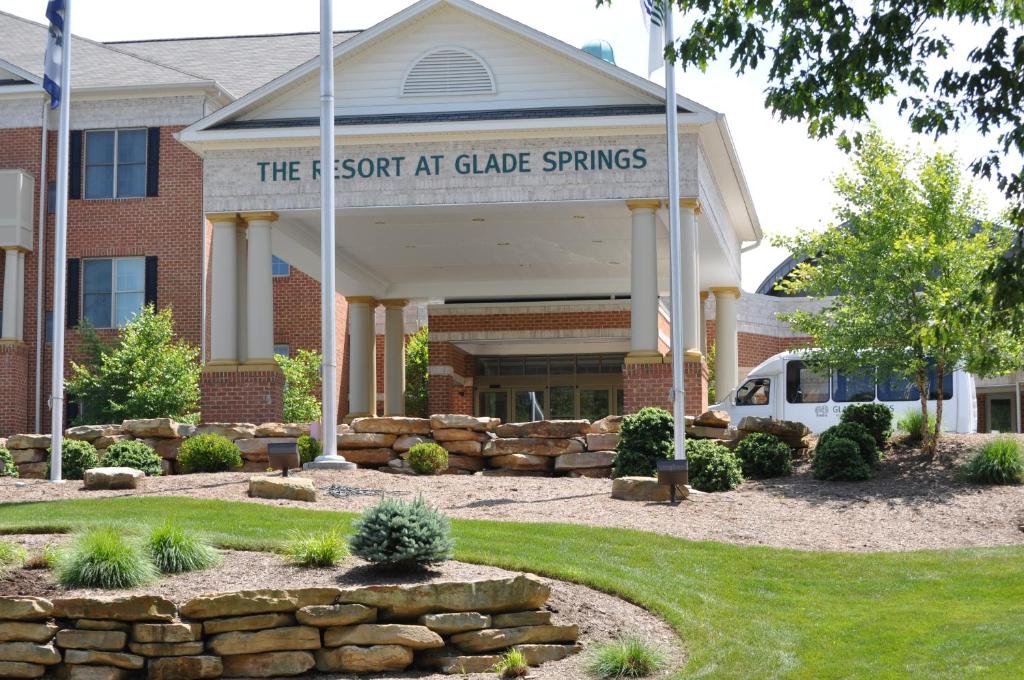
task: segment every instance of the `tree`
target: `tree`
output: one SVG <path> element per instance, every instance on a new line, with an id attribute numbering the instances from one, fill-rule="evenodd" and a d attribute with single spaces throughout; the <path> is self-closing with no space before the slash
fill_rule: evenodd
<path id="1" fill-rule="evenodd" d="M 939 391 L 933 431 L 926 436 L 925 449 L 934 454 L 942 419 L 943 376 L 960 367 L 981 376 L 997 375 L 1024 365 L 1024 343 L 1001 323 L 990 304 L 969 304 L 971 298 L 990 303 L 995 288 L 981 274 L 1012 244 L 1013 230 L 979 219 L 983 209 L 964 180 L 954 155 L 941 153 L 924 158 L 883 139 L 876 130 L 869 131 L 853 158 L 853 171 L 836 179 L 834 187 L 841 201 L 834 214 L 838 223 L 823 233 L 805 232 L 776 242 L 791 249 L 795 257 L 806 260 L 782 288 L 829 300 L 820 312 L 799 311 L 784 317 L 798 332 L 813 336 L 819 349 L 807 356 L 812 365 L 852 372 L 863 366 L 876 366 L 880 380 L 890 375 L 912 380 L 920 393 L 921 409 L 927 423 L 927 403 L 932 381 Z"/>
<path id="2" fill-rule="evenodd" d="M 274 357 L 284 373 L 285 380 L 283 400 L 283 416 L 285 421 L 305 423 L 320 421 L 322 414 L 321 402 L 318 397 L 321 381 L 320 369 L 322 361 L 321 353 L 310 350 L 299 350 L 294 358 L 279 354 Z"/>
<path id="3" fill-rule="evenodd" d="M 174 336 L 171 308 L 155 311 L 152 305 L 148 305 L 120 331 L 116 341 L 105 344 L 93 327 L 86 325 L 81 329 L 87 358 L 83 364 L 72 362 L 72 375 L 67 384 L 68 396 L 82 402 L 83 408 L 79 423 L 118 423 L 126 419 L 161 417 L 184 419 L 198 410 L 200 368 L 197 348 Z"/>
<path id="4" fill-rule="evenodd" d="M 666 52 L 671 61 L 703 69 L 719 55 L 726 55 L 738 75 L 768 62 L 766 105 L 782 119 L 806 120 L 812 137 L 823 138 L 837 133 L 844 149 L 861 140 L 840 127 L 846 123 L 867 120 L 869 104 L 897 97 L 897 108 L 915 131 L 939 137 L 969 126 L 995 139 L 991 150 L 973 162 L 970 169 L 978 176 L 995 179 L 1013 207 L 1007 219 L 1017 226 L 1017 243 L 1010 256 L 992 262 L 988 278 L 997 285 L 992 302 L 1024 323 L 1024 178 L 1019 157 L 1024 153 L 1024 31 L 1024 3 L 1020 0 L 879 0 L 869 3 L 846 0 L 740 0 L 732 3 L 709 0 L 671 0 L 683 13 L 692 12 L 690 25 Z M 975 25 L 976 31 L 960 31 L 955 42 L 949 35 L 964 25 Z M 596 0 L 597 6 L 611 4 L 612 0 Z"/>
<path id="5" fill-rule="evenodd" d="M 408 416 L 428 417 L 428 393 L 429 333 L 428 328 L 424 325 L 415 334 L 411 335 L 406 345 L 406 412 Z"/>

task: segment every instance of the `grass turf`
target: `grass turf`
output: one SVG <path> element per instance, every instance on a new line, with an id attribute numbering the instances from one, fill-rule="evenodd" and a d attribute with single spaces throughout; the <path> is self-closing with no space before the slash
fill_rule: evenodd
<path id="1" fill-rule="evenodd" d="M 539 573 L 580 583 L 624 597 L 663 616 L 681 636 L 689 658 L 678 678 L 1018 678 L 1024 663 L 1024 547 L 961 550 L 855 554 L 799 551 L 690 541 L 639 531 L 557 524 L 533 524 L 455 520 L 456 559 Z M 64 530 L 115 522 L 137 531 L 168 519 L 201 532 L 216 544 L 234 548 L 277 549 L 295 532 L 337 528 L 346 532 L 354 515 L 247 503 L 164 497 L 135 497 L 0 505 L 0 532 Z"/>

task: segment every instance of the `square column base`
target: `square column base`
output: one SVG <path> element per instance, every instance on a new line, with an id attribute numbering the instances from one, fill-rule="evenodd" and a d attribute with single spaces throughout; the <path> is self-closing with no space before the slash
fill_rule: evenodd
<path id="1" fill-rule="evenodd" d="M 623 366 L 624 414 L 634 413 L 645 407 L 658 407 L 671 412 L 672 408 L 670 393 L 672 386 L 672 372 L 671 359 L 667 356 L 662 363 L 627 363 Z M 685 414 L 695 416 L 704 412 L 707 408 L 708 371 L 705 363 L 703 359 L 698 361 L 684 360 Z"/>
<path id="2" fill-rule="evenodd" d="M 207 364 L 200 379 L 201 405 L 202 422 L 247 422 L 256 424 L 283 421 L 284 374 L 277 366 L 266 364 L 253 365 L 239 364 Z"/>
<path id="3" fill-rule="evenodd" d="M 31 399 L 28 393 L 29 379 L 29 348 L 25 343 L 18 341 L 0 340 L 0 383 L 6 387 L 7 393 L 4 407 L 0 409 L 0 437 L 29 431 L 30 404 Z"/>

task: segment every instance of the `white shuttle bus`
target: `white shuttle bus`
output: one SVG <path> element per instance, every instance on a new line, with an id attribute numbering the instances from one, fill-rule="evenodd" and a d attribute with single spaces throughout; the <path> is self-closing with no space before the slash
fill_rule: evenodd
<path id="1" fill-rule="evenodd" d="M 721 402 L 710 408 L 729 412 L 733 424 L 747 415 L 802 422 L 817 434 L 838 423 L 843 409 L 852 404 L 872 402 L 885 404 L 893 408 L 894 422 L 909 411 L 920 409 L 919 390 L 913 382 L 897 376 L 883 378 L 871 370 L 849 375 L 837 370 L 826 374 L 815 372 L 803 361 L 801 353 L 785 352 L 771 357 L 752 370 L 744 381 Z M 943 431 L 973 434 L 977 426 L 977 403 L 974 377 L 962 370 L 957 370 L 943 377 Z M 937 392 L 934 372 L 932 372 L 929 412 L 935 412 Z"/>

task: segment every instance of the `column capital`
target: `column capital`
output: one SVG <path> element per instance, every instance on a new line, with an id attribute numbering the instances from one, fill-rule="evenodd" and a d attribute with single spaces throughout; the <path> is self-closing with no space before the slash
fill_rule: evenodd
<path id="1" fill-rule="evenodd" d="M 684 363 L 689 362 L 703 362 L 704 356 L 700 350 L 696 348 L 684 350 L 683 357 Z M 664 356 L 664 363 L 672 363 L 672 358 L 673 354 L 671 350 Z"/>
<path id="2" fill-rule="evenodd" d="M 276 222 L 279 218 L 278 213 L 271 211 L 259 211 L 255 212 L 248 212 L 240 213 L 239 217 L 243 222 L 248 223 L 257 221 L 270 222 Z"/>
<path id="3" fill-rule="evenodd" d="M 701 214 L 702 210 L 702 207 L 699 199 L 694 197 L 680 198 L 680 207 L 685 208 L 689 208 L 693 210 L 695 214 Z"/>
<path id="4" fill-rule="evenodd" d="M 701 302 L 705 302 L 709 297 L 710 295 L 709 291 L 700 291 L 700 298 Z"/>
<path id="5" fill-rule="evenodd" d="M 372 296 L 346 296 L 345 299 L 348 304 L 367 304 L 376 307 L 378 300 Z"/>
<path id="6" fill-rule="evenodd" d="M 215 212 L 206 214 L 206 219 L 212 223 L 223 223 L 228 222 L 241 227 L 242 221 L 238 213 L 234 212 Z"/>
<path id="7" fill-rule="evenodd" d="M 631 210 L 645 209 L 658 210 L 661 206 L 661 199 L 632 199 L 626 201 L 627 208 Z"/>
<path id="8" fill-rule="evenodd" d="M 8 252 L 19 252 L 27 255 L 31 253 L 31 250 L 23 246 L 13 245 L 8 245 L 4 246 L 0 246 L 0 250 Z"/>
<path id="9" fill-rule="evenodd" d="M 409 302 L 408 299 L 383 299 L 376 301 L 381 305 L 387 308 L 403 308 L 408 305 Z"/>
<path id="10" fill-rule="evenodd" d="M 741 288 L 735 287 L 713 287 L 709 290 L 714 293 L 716 297 L 727 295 L 731 295 L 738 299 L 742 294 Z"/>

